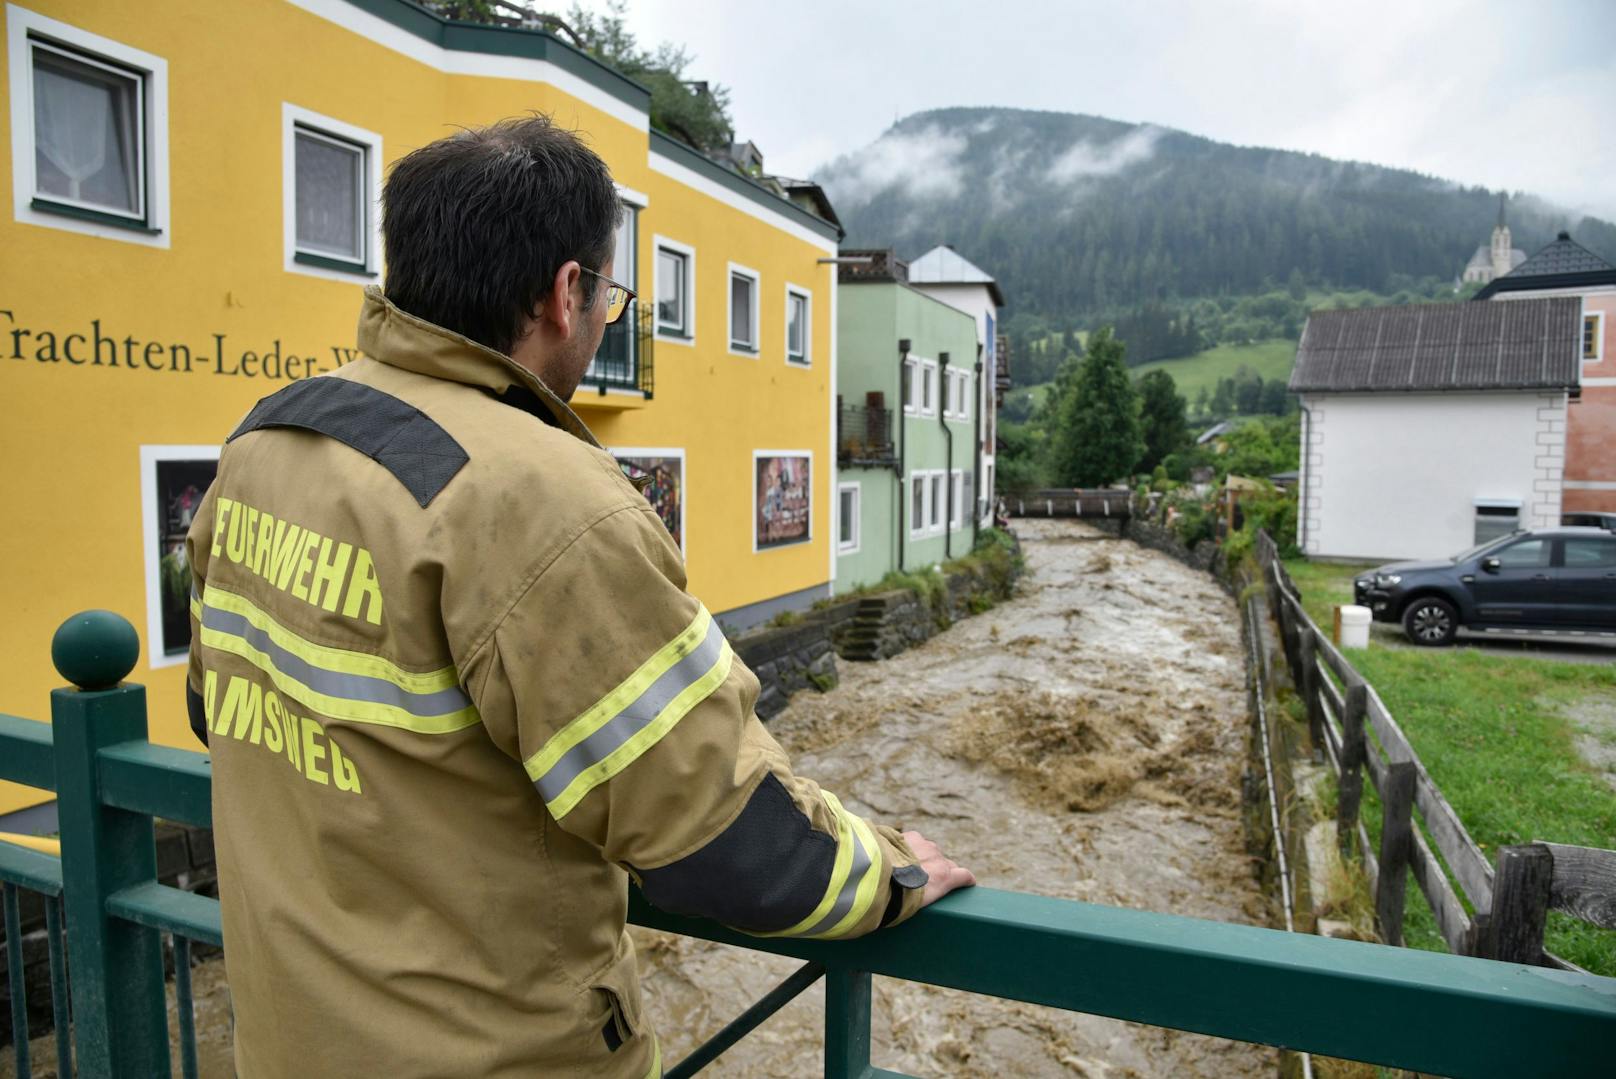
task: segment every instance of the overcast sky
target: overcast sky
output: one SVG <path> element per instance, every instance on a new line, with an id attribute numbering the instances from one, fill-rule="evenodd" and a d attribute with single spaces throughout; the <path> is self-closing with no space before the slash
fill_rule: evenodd
<path id="1" fill-rule="evenodd" d="M 643 43 L 681 42 L 697 57 L 687 74 L 729 86 L 738 136 L 758 143 L 770 172 L 801 176 L 878 138 L 897 116 L 950 105 L 992 105 L 1088 113 L 1126 121 L 1154 123 L 1229 142 L 1285 148 L 1414 169 L 1461 182 L 1528 191 L 1616 222 L 1616 0 L 1351 0 L 1244 0 L 1240 2 L 1041 2 L 829 0 L 801 3 L 713 0 L 629 0 L 628 23 Z"/>

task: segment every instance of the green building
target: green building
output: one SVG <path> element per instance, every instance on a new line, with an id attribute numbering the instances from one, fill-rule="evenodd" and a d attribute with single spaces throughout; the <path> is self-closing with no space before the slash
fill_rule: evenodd
<path id="1" fill-rule="evenodd" d="M 893 570 L 916 571 L 970 552 L 977 529 L 977 503 L 983 369 L 975 318 L 910 285 L 906 265 L 889 250 L 842 251 L 837 312 L 838 463 L 836 593 L 844 593 L 875 582 Z"/>

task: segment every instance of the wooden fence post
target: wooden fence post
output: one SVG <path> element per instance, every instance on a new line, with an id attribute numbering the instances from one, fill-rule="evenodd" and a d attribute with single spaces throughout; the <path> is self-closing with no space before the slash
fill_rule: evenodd
<path id="1" fill-rule="evenodd" d="M 1318 644 L 1315 632 L 1310 627 L 1300 630 L 1300 677 L 1297 681 L 1297 688 L 1304 696 L 1314 760 L 1321 759 L 1325 752 L 1324 711 L 1320 696 L 1319 680 L 1322 676 L 1318 664 Z"/>
<path id="2" fill-rule="evenodd" d="M 1384 943 L 1395 946 L 1403 945 L 1403 919 L 1406 884 L 1413 841 L 1412 807 L 1417 768 L 1413 761 L 1397 760 L 1388 763 L 1384 787 L 1380 792 L 1383 813 L 1376 897 L 1377 928 Z"/>
<path id="3" fill-rule="evenodd" d="M 1498 856 L 1493 898 L 1484 955 L 1495 960 L 1530 965 L 1541 965 L 1546 917 L 1550 902 L 1554 863 L 1552 852 L 1540 843 L 1502 848 Z"/>
<path id="4" fill-rule="evenodd" d="M 1343 857 L 1351 853 L 1362 798 L 1363 772 L 1367 750 L 1364 729 L 1367 712 L 1368 686 L 1356 681 L 1345 688 L 1342 722 L 1341 772 L 1338 778 L 1338 815 L 1337 820 L 1338 844 Z"/>

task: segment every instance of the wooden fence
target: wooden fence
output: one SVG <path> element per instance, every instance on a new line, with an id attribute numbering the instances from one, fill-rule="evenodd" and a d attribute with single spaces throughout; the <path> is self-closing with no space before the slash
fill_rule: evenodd
<path id="1" fill-rule="evenodd" d="M 1338 777 L 1337 833 L 1343 855 L 1356 843 L 1374 895 L 1376 927 L 1385 943 L 1402 945 L 1406 880 L 1411 873 L 1430 908 L 1451 953 L 1574 970 L 1581 969 L 1542 948 L 1547 911 L 1559 910 L 1606 929 L 1616 929 L 1616 851 L 1539 842 L 1499 849 L 1496 864 L 1490 864 L 1413 750 L 1405 734 L 1375 690 L 1309 617 L 1269 535 L 1259 532 L 1255 552 L 1264 577 L 1270 613 L 1277 625 L 1293 682 L 1305 705 L 1312 742 Z M 1365 775 L 1380 798 L 1382 819 L 1379 848 L 1373 847 L 1360 813 Z"/>

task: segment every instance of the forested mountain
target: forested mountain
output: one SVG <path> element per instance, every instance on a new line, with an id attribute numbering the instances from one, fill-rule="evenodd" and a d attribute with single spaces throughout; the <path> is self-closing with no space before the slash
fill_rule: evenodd
<path id="1" fill-rule="evenodd" d="M 853 246 L 891 246 L 906 258 L 945 242 L 998 277 L 1014 310 L 1085 324 L 1157 301 L 1244 295 L 1285 287 L 1365 289 L 1384 294 L 1453 279 L 1478 245 L 1487 243 L 1498 212 L 1498 193 L 1412 172 L 1279 150 L 1235 146 L 1168 129 L 1083 115 L 994 108 L 956 108 L 917 113 L 897 123 L 876 142 L 823 168 L 815 176 L 829 191 Z M 1515 245 L 1530 254 L 1566 227 L 1580 243 L 1616 263 L 1616 227 L 1520 195 L 1509 200 L 1508 217 Z"/>

